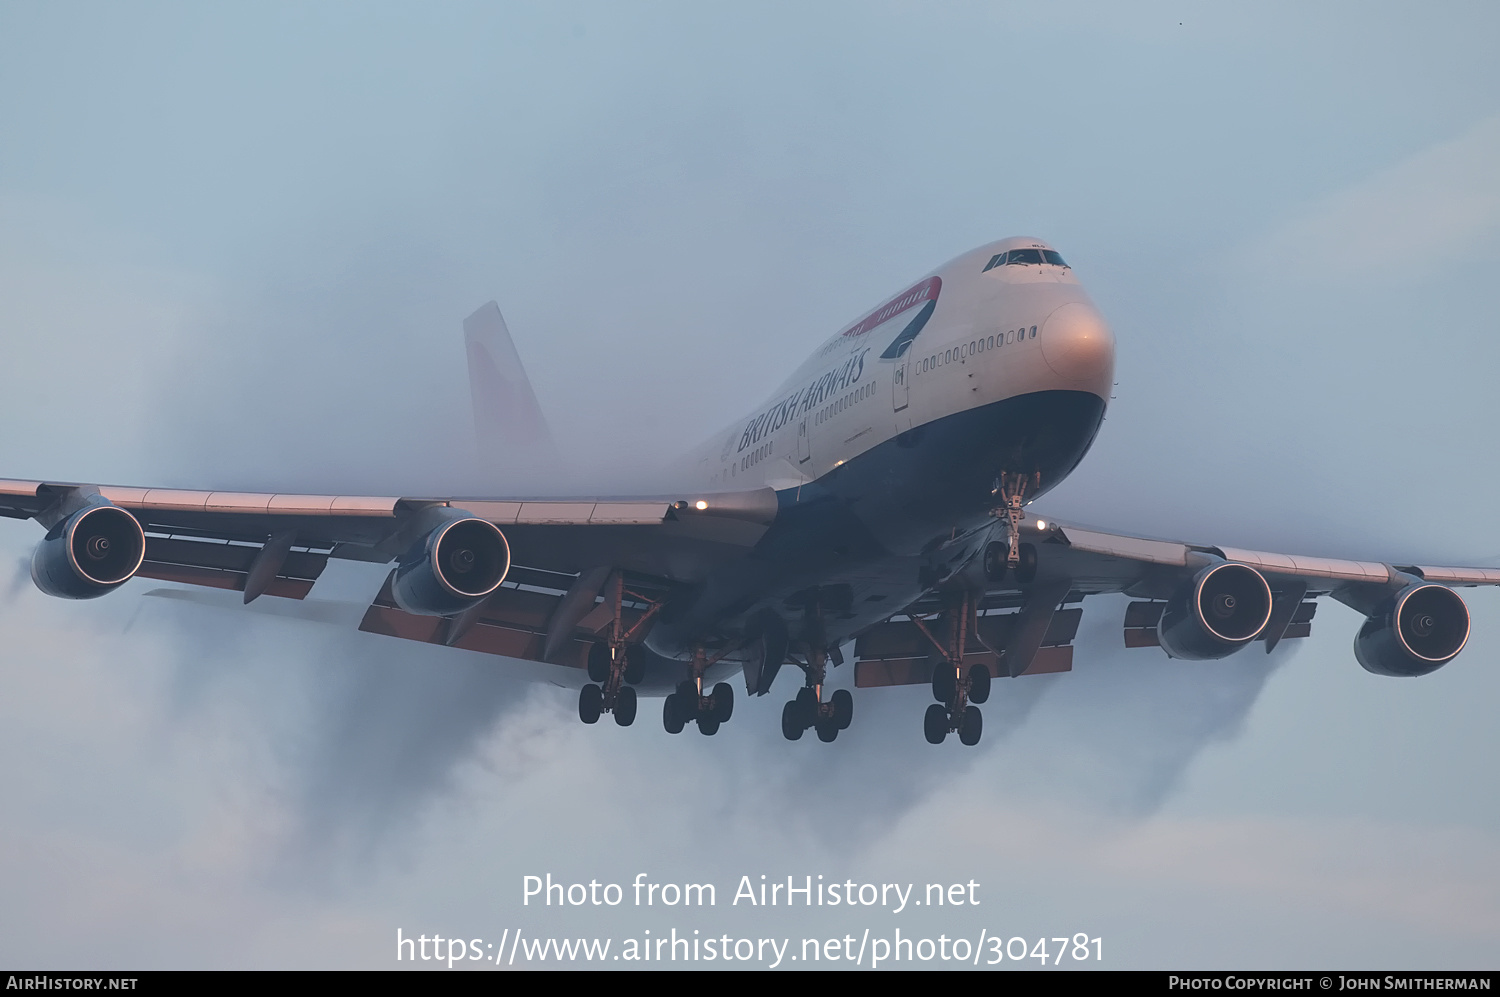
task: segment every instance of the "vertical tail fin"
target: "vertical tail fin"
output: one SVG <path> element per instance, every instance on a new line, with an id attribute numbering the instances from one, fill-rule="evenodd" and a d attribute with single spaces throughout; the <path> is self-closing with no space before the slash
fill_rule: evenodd
<path id="1" fill-rule="evenodd" d="M 492 466 L 505 459 L 526 456 L 555 459 L 556 451 L 554 440 L 497 304 L 492 300 L 474 312 L 463 322 L 475 428 L 481 457 Z"/>

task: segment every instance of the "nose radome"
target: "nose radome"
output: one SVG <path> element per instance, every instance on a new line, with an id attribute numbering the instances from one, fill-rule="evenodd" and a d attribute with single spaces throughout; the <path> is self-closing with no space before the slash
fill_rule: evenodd
<path id="1" fill-rule="evenodd" d="M 1058 307 L 1044 322 L 1041 335 L 1042 353 L 1048 365 L 1061 377 L 1069 380 L 1082 381 L 1099 377 L 1112 369 L 1114 354 L 1114 337 L 1103 318 L 1093 306 L 1078 301 Z"/>

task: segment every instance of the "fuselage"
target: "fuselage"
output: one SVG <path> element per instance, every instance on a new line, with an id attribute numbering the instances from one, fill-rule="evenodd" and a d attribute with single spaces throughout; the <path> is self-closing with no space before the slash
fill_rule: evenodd
<path id="1" fill-rule="evenodd" d="M 1010 238 L 959 256 L 876 306 L 823 342 L 765 403 L 687 457 L 693 476 L 711 490 L 776 489 L 780 510 L 775 524 L 744 562 L 716 573 L 685 612 L 653 634 L 652 645 L 671 654 L 766 607 L 792 618 L 813 599 L 821 604 L 830 642 L 844 638 L 915 599 L 936 574 L 970 557 L 992 527 L 998 480 L 1003 473 L 1028 476 L 1027 502 L 1053 487 L 1077 465 L 1098 431 L 1113 382 L 1114 336 L 1073 273 L 1051 246 L 1033 238 Z"/>

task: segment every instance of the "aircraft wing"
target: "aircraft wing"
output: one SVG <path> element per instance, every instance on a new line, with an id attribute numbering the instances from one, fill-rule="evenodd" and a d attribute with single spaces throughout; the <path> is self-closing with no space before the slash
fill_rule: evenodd
<path id="1" fill-rule="evenodd" d="M 1367 617 L 1355 641 L 1355 655 L 1366 669 L 1381 675 L 1425 675 L 1458 655 L 1469 635 L 1469 612 L 1451 588 L 1500 584 L 1500 568 L 1355 561 L 1145 538 L 1056 523 L 1027 514 L 1021 526 L 1021 542 L 1035 554 L 1018 580 L 1014 571 L 985 570 L 982 590 L 963 603 L 940 588 L 929 592 L 889 621 L 867 630 L 856 639 L 856 685 L 875 686 L 928 683 L 936 664 L 961 646 L 964 666 L 985 665 L 996 678 L 1070 671 L 1082 602 L 1088 595 L 1121 593 L 1138 599 L 1127 606 L 1122 628 L 1125 647 L 1161 647 L 1174 657 L 1201 659 L 1221 658 L 1258 642 L 1269 652 L 1281 641 L 1309 636 L 1319 597 L 1331 596 Z M 966 618 L 961 644 L 953 620 Z"/>
<path id="2" fill-rule="evenodd" d="M 723 559 L 740 556 L 760 539 L 774 518 L 777 506 L 774 490 L 667 497 L 518 499 L 324 495 L 180 490 L 0 479 L 0 517 L 36 519 L 55 534 L 79 510 L 108 504 L 130 512 L 144 531 L 144 553 L 136 576 L 243 592 L 247 603 L 262 595 L 303 600 L 331 557 L 384 564 L 400 559 L 439 525 L 467 516 L 493 523 L 505 537 L 511 567 L 504 584 L 470 614 L 419 615 L 403 611 L 392 598 L 390 578 L 366 617 L 362 629 L 413 639 L 583 667 L 590 642 L 576 639 L 580 619 L 587 637 L 590 611 L 614 568 L 640 599 L 625 598 L 634 613 L 673 586 L 696 583 Z"/>

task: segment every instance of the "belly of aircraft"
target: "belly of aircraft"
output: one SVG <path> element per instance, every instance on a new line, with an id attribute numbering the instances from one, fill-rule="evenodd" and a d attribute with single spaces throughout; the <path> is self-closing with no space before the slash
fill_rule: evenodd
<path id="1" fill-rule="evenodd" d="M 715 629 L 733 629 L 737 621 L 766 606 L 795 621 L 812 598 L 821 602 L 830 639 L 840 641 L 908 604 L 922 592 L 921 570 L 938 548 L 991 522 L 994 483 L 1002 471 L 1034 475 L 1040 495 L 1061 480 L 1083 457 L 1103 420 L 1104 400 L 1092 392 L 1053 390 L 1017 396 L 937 419 L 876 446 L 809 483 L 780 491 L 776 523 L 745 561 L 710 581 L 690 611 L 652 636 L 661 651 L 675 651 Z"/>

